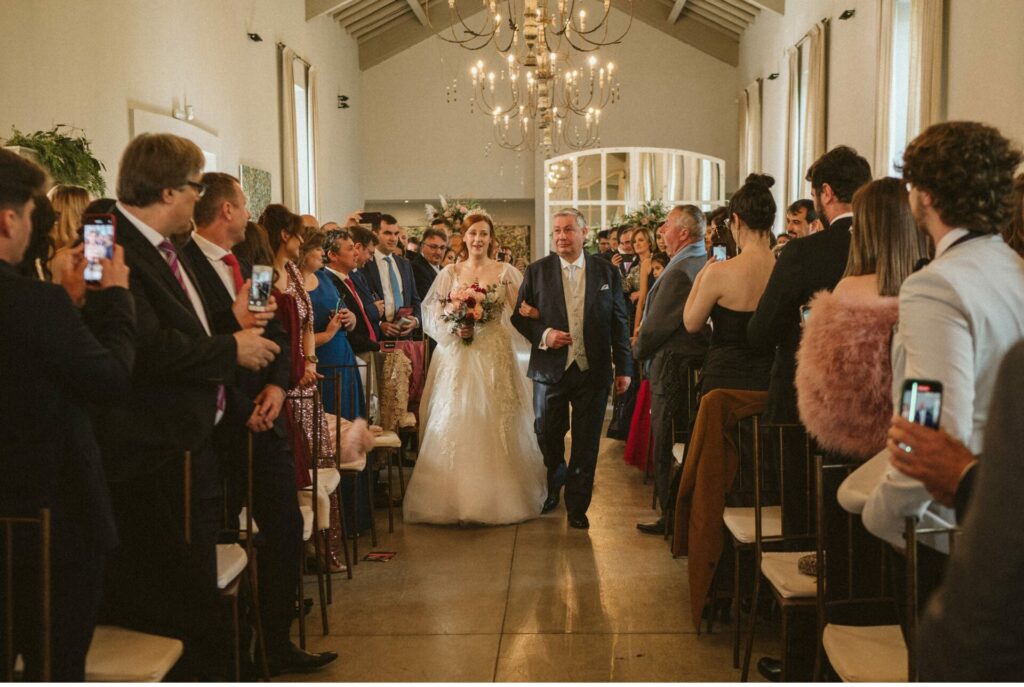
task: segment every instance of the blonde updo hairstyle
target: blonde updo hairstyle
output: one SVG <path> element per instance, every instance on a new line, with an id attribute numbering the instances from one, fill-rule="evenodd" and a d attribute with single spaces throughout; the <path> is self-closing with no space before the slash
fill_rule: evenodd
<path id="1" fill-rule="evenodd" d="M 489 229 L 489 234 L 490 240 L 487 251 L 488 258 L 495 259 L 497 252 L 497 241 L 493 221 L 489 216 L 481 213 L 471 213 L 464 218 L 462 226 L 463 238 L 462 245 L 459 251 L 459 259 L 464 260 L 468 258 L 468 246 L 465 235 L 473 225 L 481 222 L 486 223 Z"/>
<path id="2" fill-rule="evenodd" d="M 56 249 L 72 245 L 77 238 L 83 215 L 90 202 L 90 196 L 88 191 L 80 186 L 59 184 L 53 187 L 48 194 L 54 210 L 59 214 L 59 218 L 51 235 Z"/>

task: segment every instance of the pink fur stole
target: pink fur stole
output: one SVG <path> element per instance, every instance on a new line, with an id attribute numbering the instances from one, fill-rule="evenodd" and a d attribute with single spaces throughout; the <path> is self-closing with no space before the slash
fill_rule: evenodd
<path id="1" fill-rule="evenodd" d="M 800 419 L 822 448 L 863 460 L 884 448 L 892 414 L 892 372 L 890 358 L 891 330 L 898 320 L 898 298 L 880 297 L 870 300 L 856 299 L 821 291 L 810 300 L 811 312 L 804 329 L 797 357 L 796 386 Z"/>

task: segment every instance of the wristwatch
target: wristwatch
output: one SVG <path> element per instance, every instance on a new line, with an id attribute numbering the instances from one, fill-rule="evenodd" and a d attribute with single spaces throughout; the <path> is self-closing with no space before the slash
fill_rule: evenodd
<path id="1" fill-rule="evenodd" d="M 305 360 L 314 364 L 318 364 L 319 363 L 319 359 L 318 358 L 315 354 L 310 354 L 312 355 L 304 355 Z"/>

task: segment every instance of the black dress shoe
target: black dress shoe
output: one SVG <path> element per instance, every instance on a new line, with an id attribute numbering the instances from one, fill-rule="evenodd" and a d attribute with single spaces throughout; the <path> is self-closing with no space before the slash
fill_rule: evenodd
<path id="1" fill-rule="evenodd" d="M 658 521 L 651 523 L 638 523 L 636 526 L 638 530 L 644 533 L 649 534 L 664 535 L 666 532 L 666 527 L 664 519 L 659 519 Z"/>
<path id="2" fill-rule="evenodd" d="M 330 651 L 319 653 L 312 653 L 303 650 L 293 644 L 289 644 L 285 649 L 267 655 L 268 670 L 272 676 L 291 673 L 309 673 L 317 670 L 336 660 L 338 656 L 336 652 Z"/>
<path id="3" fill-rule="evenodd" d="M 559 504 L 560 500 L 559 496 L 556 492 L 553 496 L 548 496 L 544 502 L 541 513 L 546 514 L 556 509 Z"/>
<path id="4" fill-rule="evenodd" d="M 576 529 L 589 529 L 590 524 L 586 515 L 573 516 L 569 516 L 568 521 L 569 526 Z"/>
<path id="5" fill-rule="evenodd" d="M 759 659 L 757 665 L 758 672 L 767 680 L 774 682 L 780 682 L 782 675 L 782 660 L 766 656 Z"/>

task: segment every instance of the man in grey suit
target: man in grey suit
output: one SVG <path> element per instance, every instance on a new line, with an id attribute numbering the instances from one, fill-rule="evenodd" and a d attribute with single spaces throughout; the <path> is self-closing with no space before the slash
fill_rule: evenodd
<path id="1" fill-rule="evenodd" d="M 899 293 L 899 321 L 893 336 L 894 405 L 905 379 L 937 380 L 944 386 L 939 426 L 977 455 L 982 449 L 999 363 L 1013 345 L 1024 337 L 1024 261 L 1001 239 L 1000 230 L 1012 214 L 1013 173 L 1022 158 L 1021 151 L 992 127 L 972 122 L 947 122 L 930 127 L 907 146 L 903 161 L 903 177 L 909 186 L 909 203 L 918 226 L 932 238 L 936 256 L 931 263 L 905 280 Z M 867 499 L 862 515 L 865 526 L 875 535 L 902 547 L 905 516 L 925 517 L 932 525 L 956 522 L 952 509 L 934 503 L 924 484 L 892 467 Z"/>
<path id="2" fill-rule="evenodd" d="M 657 494 L 662 508 L 662 516 L 655 523 L 640 523 L 636 526 L 643 533 L 664 534 L 668 527 L 664 512 L 671 500 L 669 495 L 673 444 L 673 420 L 681 406 L 675 391 L 681 386 L 672 382 L 684 374 L 689 362 L 702 359 L 707 349 L 707 331 L 689 334 L 683 324 L 682 310 L 697 274 L 707 261 L 704 239 L 706 224 L 705 214 L 695 205 L 680 205 L 673 208 L 657 232 L 665 241 L 671 260 L 652 288 L 646 302 L 642 321 L 633 350 L 634 357 L 649 362 L 649 376 L 651 387 L 651 420 Z"/>

